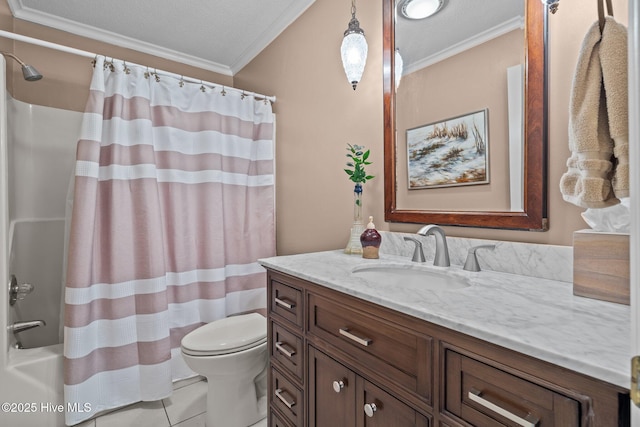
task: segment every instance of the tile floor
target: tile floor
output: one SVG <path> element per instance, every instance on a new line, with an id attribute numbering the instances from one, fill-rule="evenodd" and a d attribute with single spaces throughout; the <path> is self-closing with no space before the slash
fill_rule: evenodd
<path id="1" fill-rule="evenodd" d="M 196 377 L 178 382 L 174 384 L 174 391 L 172 396 L 161 401 L 137 403 L 103 415 L 80 424 L 76 427 L 201 427 L 205 427 L 206 401 L 207 383 L 200 378 Z M 267 420 L 265 419 L 250 427 L 267 427 Z"/>

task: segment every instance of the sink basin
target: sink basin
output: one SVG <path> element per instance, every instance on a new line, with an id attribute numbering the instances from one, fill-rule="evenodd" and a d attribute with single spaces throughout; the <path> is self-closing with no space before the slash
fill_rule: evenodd
<path id="1" fill-rule="evenodd" d="M 419 290 L 444 291 L 463 289 L 470 286 L 466 279 L 446 271 L 440 271 L 418 266 L 389 264 L 391 265 L 368 265 L 357 267 L 352 270 L 353 275 L 363 278 L 372 285 L 387 286 L 392 285 Z"/>

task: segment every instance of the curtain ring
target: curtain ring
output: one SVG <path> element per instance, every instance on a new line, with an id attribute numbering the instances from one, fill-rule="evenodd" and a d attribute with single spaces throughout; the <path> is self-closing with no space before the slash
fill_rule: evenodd
<path id="1" fill-rule="evenodd" d="M 149 79 L 150 75 L 150 73 L 148 67 L 146 67 L 146 72 L 145 70 L 144 77 L 145 79 Z"/>
<path id="2" fill-rule="evenodd" d="M 183 87 L 185 83 L 182 75 L 180 78 L 179 85 L 179 87 L 183 88 L 181 87 Z"/>
<path id="3" fill-rule="evenodd" d="M 226 93 L 224 85 L 222 88 L 221 94 L 222 96 L 226 96 Z"/>
<path id="4" fill-rule="evenodd" d="M 123 61 L 123 70 L 125 73 L 125 74 L 129 75 L 131 72 L 130 68 L 126 65 L 126 61 Z"/>
<path id="5" fill-rule="evenodd" d="M 158 73 L 157 74 L 157 69 L 154 69 L 154 73 L 153 73 L 155 77 L 155 81 L 158 82 L 160 82 L 160 77 Z"/>
<path id="6" fill-rule="evenodd" d="M 206 93 L 206 89 L 201 79 L 201 82 L 200 91 L 204 93 L 205 91 Z"/>
<path id="7" fill-rule="evenodd" d="M 95 59 L 92 59 L 91 63 L 93 68 L 95 68 L 95 67 L 97 63 L 97 61 L 98 55 L 96 54 L 94 58 Z"/>
<path id="8" fill-rule="evenodd" d="M 246 95 L 244 91 L 242 91 L 241 96 L 241 100 L 244 100 L 247 95 Z"/>

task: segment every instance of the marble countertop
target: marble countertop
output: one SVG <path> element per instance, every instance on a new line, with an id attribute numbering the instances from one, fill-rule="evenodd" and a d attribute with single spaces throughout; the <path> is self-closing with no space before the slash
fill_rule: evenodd
<path id="1" fill-rule="evenodd" d="M 630 332 L 630 310 L 628 306 L 574 296 L 571 283 L 494 271 L 468 272 L 455 265 L 445 270 L 454 275 L 467 279 L 471 286 L 462 289 L 447 291 L 433 291 L 403 287 L 403 283 L 391 283 L 384 285 L 373 285 L 351 271 L 363 265 L 390 264 L 412 264 L 407 258 L 382 253 L 379 260 L 369 260 L 353 255 L 347 255 L 339 250 L 260 259 L 260 263 L 265 267 L 301 278 L 327 287 L 469 335 L 625 388 L 629 388 Z M 431 261 L 420 265 L 429 268 Z"/>

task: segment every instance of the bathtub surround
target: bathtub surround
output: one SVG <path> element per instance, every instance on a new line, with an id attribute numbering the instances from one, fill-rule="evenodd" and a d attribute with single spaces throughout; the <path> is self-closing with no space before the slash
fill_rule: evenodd
<path id="1" fill-rule="evenodd" d="M 65 339 L 65 401 L 91 403 L 91 412 L 66 414 L 66 424 L 75 424 L 104 410 L 142 400 L 157 400 L 170 396 L 172 380 L 192 375 L 180 357 L 180 340 L 185 334 L 206 323 L 237 313 L 265 309 L 265 275 L 256 258 L 275 254 L 274 205 L 273 122 L 271 103 L 234 91 L 224 93 L 170 78 L 157 78 L 146 69 L 97 58 L 77 152 L 75 191 L 71 230 L 66 294 Z"/>

